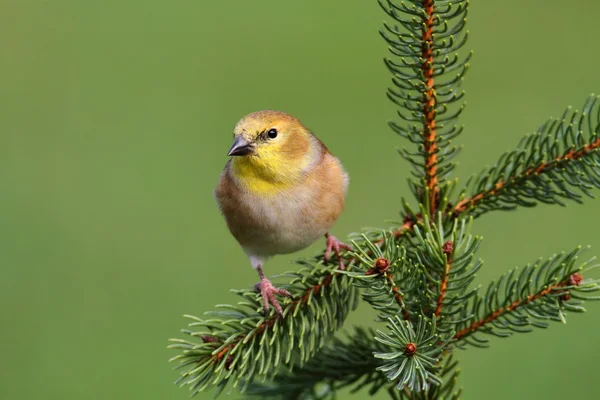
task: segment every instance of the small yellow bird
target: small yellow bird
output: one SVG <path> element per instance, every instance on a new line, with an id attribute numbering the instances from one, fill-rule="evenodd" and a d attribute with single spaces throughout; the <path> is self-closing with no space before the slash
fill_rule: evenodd
<path id="1" fill-rule="evenodd" d="M 283 112 L 266 110 L 252 113 L 242 118 L 234 128 L 234 142 L 227 155 L 232 157 L 226 164 L 215 192 L 216 199 L 230 231 L 243 248 L 260 277 L 259 286 L 266 313 L 270 302 L 281 315 L 282 309 L 274 294 L 290 296 L 289 291 L 274 287 L 263 273 L 263 264 L 270 256 L 295 252 L 307 247 L 324 234 L 326 238 L 325 260 L 329 261 L 332 251 L 338 256 L 340 268 L 345 268 L 339 252 L 352 249 L 328 233 L 343 210 L 349 179 L 339 160 L 331 154 L 325 145 L 294 117 Z"/>

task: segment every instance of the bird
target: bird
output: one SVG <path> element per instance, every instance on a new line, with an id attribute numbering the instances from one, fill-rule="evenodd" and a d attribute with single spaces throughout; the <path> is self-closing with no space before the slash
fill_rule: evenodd
<path id="1" fill-rule="evenodd" d="M 230 157 L 220 176 L 214 195 L 230 231 L 248 257 L 251 265 L 258 273 L 260 280 L 255 286 L 263 298 L 265 314 L 269 312 L 270 303 L 280 315 L 284 312 L 275 295 L 291 297 L 290 291 L 275 287 L 265 275 L 263 268 L 265 261 L 276 255 L 294 253 L 307 247 L 324 235 L 326 247 L 324 254 L 325 261 L 329 262 L 333 252 L 337 257 L 340 269 L 346 269 L 341 252 L 353 250 L 351 246 L 344 243 L 329 233 L 343 210 L 350 179 L 341 163 L 316 136 L 295 117 L 282 111 L 264 110 L 251 113 L 241 118 L 234 128 L 234 141 L 226 156 Z"/>

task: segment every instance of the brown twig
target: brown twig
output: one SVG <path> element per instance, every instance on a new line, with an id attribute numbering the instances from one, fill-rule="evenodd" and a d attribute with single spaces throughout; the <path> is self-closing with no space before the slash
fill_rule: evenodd
<path id="1" fill-rule="evenodd" d="M 478 204 L 487 198 L 495 196 L 501 192 L 511 183 L 515 183 L 515 181 L 524 180 L 533 175 L 537 175 L 557 168 L 561 168 L 568 160 L 576 160 L 584 156 L 597 149 L 600 149 L 600 137 L 593 142 L 588 144 L 577 150 L 572 149 L 550 161 L 528 169 L 522 173 L 508 178 L 507 180 L 501 180 L 496 183 L 493 188 L 480 192 L 469 198 L 466 198 L 457 203 L 454 209 L 454 214 L 459 214 Z"/>
<path id="2" fill-rule="evenodd" d="M 401 227 L 393 231 L 392 232 L 394 238 L 397 239 L 409 231 L 413 228 L 416 222 L 412 220 L 406 220 Z M 374 242 L 374 246 L 380 247 L 384 242 L 385 241 L 383 237 L 376 242 Z"/>
<path id="3" fill-rule="evenodd" d="M 441 283 L 440 290 L 437 302 L 437 306 L 435 310 L 435 314 L 437 318 L 439 318 L 441 314 L 442 310 L 443 302 L 445 298 L 447 289 L 448 282 L 448 278 L 450 270 L 451 265 L 449 260 L 448 260 L 445 267 L 445 273 Z"/>
<path id="4" fill-rule="evenodd" d="M 410 314 L 406 308 L 402 294 L 396 284 L 393 276 L 388 270 L 391 264 L 390 260 L 383 257 L 379 257 L 379 258 L 375 260 L 374 265 L 370 269 L 365 272 L 365 275 L 370 275 L 377 274 L 383 276 L 387 283 L 390 287 L 395 300 L 401 311 L 405 320 L 410 320 Z"/>
<path id="5" fill-rule="evenodd" d="M 445 270 L 443 275 L 436 307 L 435 312 L 436 317 L 439 318 L 441 314 L 444 300 L 446 295 L 449 278 L 450 269 L 452 260 L 451 257 L 453 250 L 453 241 L 448 241 L 443 245 L 442 250 L 447 257 L 446 261 Z"/>
<path id="6" fill-rule="evenodd" d="M 424 144 L 424 149 L 426 154 L 425 167 L 426 171 L 425 176 L 426 184 L 429 191 L 430 215 L 434 216 L 436 209 L 436 201 L 438 189 L 437 164 L 436 123 L 435 117 L 436 99 L 436 95 L 434 87 L 434 60 L 433 56 L 434 50 L 433 34 L 434 20 L 434 0 L 424 0 L 424 4 L 425 14 L 423 18 L 425 27 L 422 34 L 422 41 L 421 54 L 422 60 L 421 69 L 423 73 L 425 87 L 423 115 L 424 113 L 424 130 L 423 134 Z"/>
<path id="7" fill-rule="evenodd" d="M 503 315 L 508 313 L 516 309 L 521 306 L 531 303 L 560 289 L 572 283 L 569 282 L 574 278 L 570 277 L 562 282 L 549 286 L 537 293 L 529 295 L 527 298 L 514 301 L 508 306 L 497 309 L 483 318 L 473 323 L 469 326 L 459 331 L 455 334 L 454 339 L 458 340 L 470 334 L 485 325 L 489 324 Z M 573 275 L 579 275 L 578 273 Z"/>
<path id="8" fill-rule="evenodd" d="M 400 291 L 397 286 L 393 277 L 389 272 L 384 272 L 384 276 L 391 288 L 392 293 L 396 302 L 400 308 L 404 319 L 410 321 L 411 317 L 409 312 L 406 308 L 403 297 Z"/>

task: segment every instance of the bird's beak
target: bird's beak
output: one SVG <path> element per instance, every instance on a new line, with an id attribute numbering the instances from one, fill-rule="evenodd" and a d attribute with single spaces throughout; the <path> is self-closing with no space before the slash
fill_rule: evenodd
<path id="1" fill-rule="evenodd" d="M 235 140 L 233 144 L 227 154 L 229 156 L 240 156 L 247 155 L 253 152 L 253 148 L 251 143 L 250 143 L 245 139 L 241 136 L 238 136 Z"/>

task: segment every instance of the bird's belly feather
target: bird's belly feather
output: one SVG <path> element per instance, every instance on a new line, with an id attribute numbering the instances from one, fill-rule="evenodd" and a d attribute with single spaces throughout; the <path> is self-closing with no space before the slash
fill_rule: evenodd
<path id="1" fill-rule="evenodd" d="M 309 198 L 301 195 L 291 196 L 278 196 L 262 198 L 248 193 L 244 194 L 253 198 L 248 201 L 250 205 L 248 212 L 245 217 L 247 221 L 238 221 L 237 229 L 232 226 L 232 232 L 247 253 L 256 255 L 269 256 L 295 252 L 307 247 L 323 235 L 333 225 L 333 221 L 321 220 L 315 218 L 318 214 L 311 215 L 307 210 L 312 210 Z"/>

